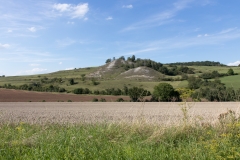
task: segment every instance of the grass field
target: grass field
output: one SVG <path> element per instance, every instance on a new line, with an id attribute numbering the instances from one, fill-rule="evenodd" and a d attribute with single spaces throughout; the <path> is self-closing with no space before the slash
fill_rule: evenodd
<path id="1" fill-rule="evenodd" d="M 234 75 L 236 76 L 232 76 L 224 77 L 220 79 L 222 83 L 226 84 L 227 87 L 232 87 L 237 89 L 240 88 L 240 75 Z"/>
<path id="2" fill-rule="evenodd" d="M 182 106 L 160 103 L 153 104 L 149 103 L 143 108 L 142 103 L 134 103 L 133 110 L 127 106 L 131 103 L 126 103 L 126 105 L 117 106 L 113 104 L 109 106 L 110 103 L 106 103 L 106 107 L 96 105 L 87 107 L 80 104 L 66 105 L 66 103 L 57 106 L 54 104 L 32 103 L 6 103 L 0 105 L 0 159 L 8 160 L 17 159 L 87 159 L 85 160 L 94 159 L 144 159 L 148 160 L 157 159 L 163 160 L 168 159 L 193 159 L 204 160 L 208 159 L 212 160 L 225 159 L 240 159 L 240 124 L 238 116 L 239 112 L 239 103 L 201 103 L 190 105 L 183 104 Z M 89 123 L 82 121 L 81 122 L 69 123 L 74 115 L 70 114 L 78 111 L 84 112 L 90 115 L 88 118 L 97 119 L 101 118 L 100 113 L 103 112 L 109 119 Z M 176 121 L 171 120 L 163 125 L 156 123 L 149 123 L 154 115 L 170 117 L 166 114 L 166 110 L 180 120 Z M 215 122 L 210 122 L 202 116 L 208 112 L 216 113 L 215 110 L 222 111 L 222 118 L 215 117 Z M 122 115 L 122 119 L 126 118 L 123 113 L 124 111 L 132 113 L 133 111 L 138 114 L 133 116 L 134 120 L 128 119 L 124 121 L 119 120 L 114 122 L 110 120 L 118 115 Z M 51 116 L 51 121 L 41 121 L 41 117 Z M 235 112 L 226 112 L 227 107 Z M 153 111 L 151 115 L 148 114 L 149 109 Z M 158 115 L 155 110 L 162 110 Z M 61 122 L 62 117 L 68 118 Z M 171 112 L 171 107 L 176 113 Z M 6 116 L 6 112 L 11 113 Z M 48 116 L 44 113 L 50 113 Z M 117 115 L 112 114 L 114 111 Z M 106 114 L 105 110 L 109 111 Z M 178 106 L 178 109 L 174 108 Z M 15 122 L 10 120 L 16 120 Z"/>
<path id="3" fill-rule="evenodd" d="M 110 80 L 96 80 L 101 83 L 98 84 L 100 85 L 93 85 L 91 80 L 88 80 L 82 81 L 79 77 L 75 79 L 76 84 L 74 85 L 69 85 L 68 83 L 68 79 L 64 79 L 66 83 L 59 84 L 55 84 L 66 89 L 67 90 L 71 91 L 76 88 L 88 88 L 93 91 L 94 90 L 104 90 L 110 88 L 116 88 L 123 89 L 124 85 L 125 85 L 130 88 L 135 86 L 140 87 L 142 87 L 150 91 L 153 91 L 154 87 L 155 86 L 160 83 L 165 81 L 156 81 L 158 82 L 150 81 L 140 81 L 135 79 L 129 80 L 130 79 Z M 21 85 L 25 84 L 29 84 L 33 82 L 40 82 L 40 80 L 42 76 L 40 78 L 36 76 L 24 76 L 22 77 L 4 77 L 6 78 L 1 77 L 0 80 L 0 86 L 2 86 L 5 84 L 10 84 L 18 86 Z M 171 84 L 174 88 L 185 87 L 187 86 L 187 81 L 166 81 L 166 82 Z M 50 84 L 45 84 L 48 85 Z"/>
<path id="4" fill-rule="evenodd" d="M 240 67 L 236 67 L 222 66 L 189 66 L 187 67 L 192 68 L 196 69 L 194 70 L 196 73 L 200 71 L 203 72 L 207 72 L 218 71 L 220 73 L 227 73 L 230 68 L 231 68 L 233 69 L 235 73 L 239 73 L 240 75 Z"/>

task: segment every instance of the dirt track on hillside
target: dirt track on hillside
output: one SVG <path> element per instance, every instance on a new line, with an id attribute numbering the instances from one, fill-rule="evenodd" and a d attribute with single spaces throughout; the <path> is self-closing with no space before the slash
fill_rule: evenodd
<path id="1" fill-rule="evenodd" d="M 99 101 L 102 98 L 107 99 L 105 100 L 109 102 L 113 102 L 115 101 L 119 98 L 121 97 L 122 98 L 125 100 L 129 100 L 129 97 L 127 96 L 109 96 L 89 95 L 78 95 L 63 93 L 51 93 L 43 92 L 25 91 L 21 90 L 5 89 L 0 89 L 0 102 L 30 102 L 28 101 L 35 102 L 42 102 L 43 100 L 47 102 L 55 102 L 62 101 L 66 102 L 69 100 L 73 101 L 74 102 L 87 102 L 92 101 L 93 98 L 98 98 Z"/>
<path id="2" fill-rule="evenodd" d="M 182 122 L 183 116 L 181 103 L 158 103 L 152 102 L 144 103 L 138 102 L 136 103 L 130 102 L 59 102 L 13 102 L 0 102 L 0 123 L 14 123 L 25 122 L 33 124 L 58 123 L 85 123 L 108 122 L 132 122 L 141 123 L 143 122 L 157 124 L 178 124 Z M 228 109 L 236 112 L 236 115 L 239 115 L 240 111 L 240 103 L 234 102 L 201 102 L 197 103 L 187 103 L 187 107 L 190 108 L 188 112 L 189 117 L 189 121 L 204 122 L 214 123 L 218 121 L 218 116 L 222 113 L 226 113 Z"/>

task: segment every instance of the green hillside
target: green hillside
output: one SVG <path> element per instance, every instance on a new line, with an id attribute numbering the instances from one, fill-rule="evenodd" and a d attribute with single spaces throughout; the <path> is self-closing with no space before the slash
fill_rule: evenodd
<path id="1" fill-rule="evenodd" d="M 59 87 L 64 89 L 69 92 L 77 88 L 87 88 L 93 91 L 96 90 L 104 90 L 110 88 L 116 88 L 123 89 L 124 86 L 131 87 L 135 86 L 137 87 L 141 87 L 150 91 L 153 91 L 154 86 L 162 82 L 166 82 L 171 84 L 174 88 L 178 88 L 187 87 L 187 81 L 183 78 L 191 76 L 200 77 L 204 73 L 211 73 L 216 70 L 220 74 L 227 74 L 228 70 L 232 68 L 235 74 L 239 74 L 237 75 L 220 77 L 221 81 L 226 84 L 227 87 L 235 87 L 240 88 L 240 84 L 239 80 L 240 76 L 240 67 L 232 67 L 222 65 L 214 66 L 199 66 L 201 62 L 194 66 L 191 62 L 191 66 L 176 65 L 170 64 L 165 65 L 148 59 L 135 59 L 135 57 L 129 57 L 128 60 L 121 58 L 115 60 L 111 60 L 107 63 L 101 66 L 97 67 L 80 68 L 76 68 L 72 70 L 67 70 L 46 74 L 34 75 L 26 76 L 22 76 L 0 77 L 0 86 L 4 87 L 5 86 L 10 84 L 16 86 L 25 85 L 23 84 L 32 85 L 40 85 L 43 87 L 47 87 L 51 85 Z M 71 85 L 69 79 L 74 79 L 74 83 L 75 84 Z"/>

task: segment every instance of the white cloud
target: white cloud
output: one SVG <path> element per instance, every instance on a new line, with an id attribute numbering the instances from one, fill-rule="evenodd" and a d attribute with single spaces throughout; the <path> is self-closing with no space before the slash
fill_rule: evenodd
<path id="1" fill-rule="evenodd" d="M 72 19 L 77 18 L 82 18 L 86 15 L 89 10 L 88 3 L 78 4 L 79 5 L 68 4 L 64 4 L 58 3 L 60 4 L 55 4 L 53 5 L 53 9 L 54 9 L 60 12 L 61 13 L 63 13 L 60 15 L 66 14 L 66 16 L 70 16 Z"/>
<path id="2" fill-rule="evenodd" d="M 36 32 L 36 28 L 34 27 L 32 27 L 27 29 L 31 32 Z"/>
<path id="3" fill-rule="evenodd" d="M 189 3 L 193 1 L 194 0 L 180 0 L 174 3 L 174 5 L 175 9 L 177 10 L 181 10 L 187 7 Z"/>
<path id="4" fill-rule="evenodd" d="M 39 66 L 41 64 L 32 63 L 34 64 L 30 64 L 30 66 Z"/>
<path id="5" fill-rule="evenodd" d="M 47 71 L 47 69 L 39 68 L 33 68 L 33 69 L 20 72 L 18 73 L 21 74 L 32 74 L 41 73 Z"/>
<path id="6" fill-rule="evenodd" d="M 223 34 L 231 32 L 237 29 L 237 27 L 233 28 L 231 28 L 224 30 L 223 30 L 218 34 Z"/>
<path id="7" fill-rule="evenodd" d="M 206 34 L 203 35 L 200 34 L 196 36 L 199 38 L 202 37 L 208 37 L 210 35 Z"/>
<path id="8" fill-rule="evenodd" d="M 8 44 L 1 44 L 0 42 L 0 48 L 1 48 L 5 49 L 10 47 L 10 45 Z"/>
<path id="9" fill-rule="evenodd" d="M 7 32 L 9 33 L 14 32 L 10 29 L 9 28 Z"/>
<path id="10" fill-rule="evenodd" d="M 223 45 L 228 42 L 234 40 L 240 39 L 240 30 L 235 30 L 235 31 L 224 34 L 218 34 L 221 32 L 209 33 L 208 36 L 203 36 L 206 34 L 200 34 L 196 37 L 197 36 L 183 37 L 179 36 L 175 36 L 171 38 L 165 39 L 161 39 L 157 41 L 147 41 L 140 43 L 130 43 L 122 42 L 121 46 L 124 46 L 124 52 L 126 53 L 125 55 L 142 54 L 140 53 L 148 52 L 154 54 L 154 53 L 158 54 L 162 52 L 159 51 L 168 51 L 177 50 L 181 49 L 194 47 L 199 46 L 214 46 Z M 123 55 L 125 54 L 120 52 L 119 56 Z M 126 47 L 127 50 L 125 50 Z"/>
<path id="11" fill-rule="evenodd" d="M 129 4 L 131 5 L 123 5 L 122 8 L 132 9 L 133 7 L 133 5 Z"/>
<path id="12" fill-rule="evenodd" d="M 59 65 L 62 65 L 62 62 L 59 62 Z"/>
<path id="13" fill-rule="evenodd" d="M 226 65 L 230 66 L 238 66 L 240 63 L 240 61 L 235 61 L 237 62 L 233 62 Z"/>
<path id="14" fill-rule="evenodd" d="M 71 67 L 69 68 L 64 69 L 66 70 L 73 70 L 75 68 Z"/>
<path id="15" fill-rule="evenodd" d="M 89 3 L 83 3 L 85 4 L 80 4 L 74 7 L 73 8 L 72 18 L 80 18 L 84 17 L 87 12 L 89 11 L 88 4 Z"/>
<path id="16" fill-rule="evenodd" d="M 61 12 L 68 11 L 70 9 L 71 5 L 69 4 L 62 4 L 58 3 L 60 4 L 55 4 L 54 3 L 53 8 Z"/>
<path id="17" fill-rule="evenodd" d="M 106 20 L 110 20 L 114 19 L 110 16 L 106 18 Z"/>
<path id="18" fill-rule="evenodd" d="M 154 27 L 163 25 L 168 23 L 172 21 L 173 17 L 175 17 L 178 12 L 188 7 L 188 3 L 189 4 L 194 0 L 180 0 L 175 3 L 174 3 L 172 8 L 164 11 L 158 14 L 151 16 L 144 20 L 138 22 L 127 27 L 122 30 L 123 32 L 125 31 L 129 31 L 144 28 Z"/>

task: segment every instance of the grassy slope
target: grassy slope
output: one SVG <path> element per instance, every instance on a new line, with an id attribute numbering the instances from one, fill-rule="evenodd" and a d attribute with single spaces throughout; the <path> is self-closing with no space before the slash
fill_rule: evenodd
<path id="1" fill-rule="evenodd" d="M 220 79 L 222 83 L 226 84 L 227 87 L 240 88 L 240 75 L 234 75 L 236 76 L 232 76 L 224 77 Z"/>
<path id="2" fill-rule="evenodd" d="M 235 73 L 239 73 L 240 75 L 240 67 L 236 67 L 222 66 L 187 66 L 190 68 L 194 68 L 196 73 L 199 71 L 204 72 L 210 72 L 214 71 L 214 70 L 219 72 L 220 73 L 227 73 L 227 71 L 231 68 L 233 69 Z"/>
<path id="3" fill-rule="evenodd" d="M 118 75 L 123 71 L 122 68 L 117 68 L 113 71 L 108 72 L 101 78 L 97 79 L 101 84 L 94 86 L 91 81 L 91 79 L 87 79 L 84 83 L 81 79 L 81 74 L 88 74 L 97 71 L 100 67 L 92 67 L 90 68 L 86 68 L 64 71 L 60 71 L 52 73 L 39 75 L 23 76 L 5 77 L 0 77 L 0 85 L 9 84 L 16 85 L 29 84 L 33 82 L 40 82 L 41 78 L 46 77 L 50 79 L 55 78 L 61 78 L 66 82 L 59 84 L 55 84 L 66 89 L 70 91 L 76 88 L 88 88 L 91 90 L 102 90 L 108 88 L 118 88 L 122 89 L 124 85 L 131 87 L 135 86 L 142 87 L 150 91 L 153 91 L 154 86 L 161 82 L 159 81 L 150 81 L 146 79 L 145 80 L 141 80 L 137 78 L 130 79 L 126 79 Z M 199 75 L 199 72 L 211 72 L 215 70 L 221 73 L 226 73 L 230 67 L 207 66 L 189 66 L 190 68 L 194 68 L 196 73 L 195 75 Z M 228 87 L 232 86 L 240 88 L 240 83 L 239 81 L 240 75 L 233 76 L 225 77 L 221 78 L 222 82 L 226 84 Z M 184 87 L 188 86 L 186 81 L 175 81 L 173 82 L 166 82 L 171 84 L 175 88 Z M 68 79 L 73 78 L 78 83 L 72 86 L 68 85 Z M 240 67 L 232 67 L 235 73 L 240 74 Z M 103 68 L 107 66 L 101 66 Z M 48 83 L 44 85 L 49 85 Z"/>

